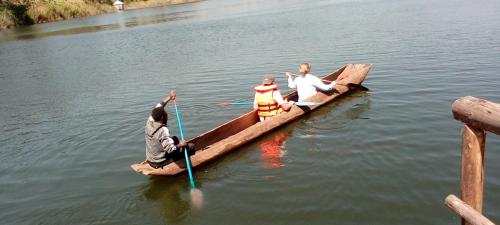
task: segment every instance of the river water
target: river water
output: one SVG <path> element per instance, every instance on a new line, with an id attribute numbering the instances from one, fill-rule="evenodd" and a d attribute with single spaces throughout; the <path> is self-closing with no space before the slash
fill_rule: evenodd
<path id="1" fill-rule="evenodd" d="M 197 3 L 130 11 L 15 29 L 0 32 L 0 224 L 338 224 L 459 224 L 461 220 L 442 203 L 448 194 L 459 195 L 461 124 L 451 116 L 451 103 L 457 98 L 470 95 L 500 103 L 500 1 L 430 0 L 405 1 L 383 0 L 325 0 L 311 1 L 249 0 L 245 1 L 209 0 Z M 370 63 L 375 65 L 364 83 L 371 91 L 353 93 L 265 136 L 212 163 L 195 170 L 196 181 L 204 195 L 204 207 L 198 210 L 190 205 L 188 176 L 148 178 L 133 172 L 129 166 L 144 159 L 144 124 L 150 110 L 173 89 L 177 90 L 186 136 L 193 137 L 249 110 L 247 106 L 221 107 L 218 102 L 252 100 L 254 86 L 259 84 L 264 74 L 287 70 L 296 72 L 298 64 L 305 61 L 312 63 L 313 74 L 324 75 L 347 63 Z M 500 222 L 500 138 L 493 134 L 487 134 L 484 212 L 493 221 Z M 173 106 L 167 105 L 172 133 L 178 134 Z M 283 93 L 289 92 L 282 74 L 277 81 Z"/>

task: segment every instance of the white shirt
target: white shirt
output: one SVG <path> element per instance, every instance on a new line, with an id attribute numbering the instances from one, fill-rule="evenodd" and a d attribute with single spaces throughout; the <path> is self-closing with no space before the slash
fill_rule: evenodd
<path id="1" fill-rule="evenodd" d="M 288 82 L 288 86 L 291 88 L 297 88 L 298 96 L 299 96 L 298 101 L 302 101 L 316 94 L 317 93 L 316 88 L 317 88 L 324 91 L 328 91 L 333 89 L 335 85 L 335 81 L 334 81 L 330 84 L 325 84 L 317 77 L 310 74 L 305 74 L 307 75 L 297 77 L 294 81 L 291 77 L 289 77 Z"/>

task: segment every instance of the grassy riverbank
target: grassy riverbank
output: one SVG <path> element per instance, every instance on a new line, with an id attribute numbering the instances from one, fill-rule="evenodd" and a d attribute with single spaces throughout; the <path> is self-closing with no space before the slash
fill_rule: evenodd
<path id="1" fill-rule="evenodd" d="M 0 30 L 11 27 L 63 20 L 112 12 L 116 9 L 112 6 L 113 0 L 0 0 Z M 125 0 L 126 5 L 126 9 L 133 9 L 150 7 L 154 7 L 171 4 L 177 4 L 197 1 L 195 0 Z"/>

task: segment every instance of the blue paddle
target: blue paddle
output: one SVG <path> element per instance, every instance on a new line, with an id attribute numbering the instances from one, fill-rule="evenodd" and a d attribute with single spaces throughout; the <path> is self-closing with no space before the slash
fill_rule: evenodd
<path id="1" fill-rule="evenodd" d="M 219 105 L 224 105 L 222 106 L 233 105 L 249 105 L 253 104 L 253 102 L 245 101 L 243 102 L 225 102 L 217 104 Z"/>
<path id="2" fill-rule="evenodd" d="M 195 206 L 199 208 L 201 207 L 203 201 L 202 192 L 198 189 L 197 189 L 194 181 L 190 162 L 190 158 L 188 154 L 188 149 L 184 148 L 184 153 L 186 164 L 186 168 L 187 166 L 191 186 L 191 190 L 190 195 L 191 193 L 191 198 Z M 174 99 L 173 101 L 176 113 L 181 139 L 183 141 L 185 140 L 182 125 L 182 121 L 181 119 L 179 110 L 177 106 L 176 100 Z"/>

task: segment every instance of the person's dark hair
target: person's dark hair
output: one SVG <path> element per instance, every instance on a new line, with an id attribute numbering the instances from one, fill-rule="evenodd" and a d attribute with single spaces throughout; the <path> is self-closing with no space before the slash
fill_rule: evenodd
<path id="1" fill-rule="evenodd" d="M 153 109 L 151 115 L 155 122 L 156 120 L 157 122 L 161 121 L 162 117 L 166 118 L 165 119 L 165 122 L 168 118 L 167 114 L 164 109 L 165 108 L 159 107 Z"/>

